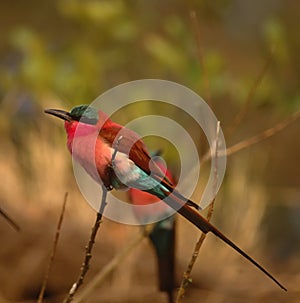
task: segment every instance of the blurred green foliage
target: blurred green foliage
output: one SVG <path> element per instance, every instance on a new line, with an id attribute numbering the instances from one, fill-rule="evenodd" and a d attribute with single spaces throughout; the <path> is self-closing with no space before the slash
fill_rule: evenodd
<path id="1" fill-rule="evenodd" d="M 232 123 L 233 118 L 246 101 L 249 91 L 272 52 L 271 64 L 264 76 L 262 83 L 257 87 L 247 114 L 250 117 L 258 112 L 266 112 L 265 122 L 253 124 L 253 118 L 243 121 L 245 132 L 240 137 L 254 133 L 260 129 L 270 126 L 269 119 L 296 110 L 300 102 L 300 96 L 297 78 L 299 63 L 297 50 L 299 46 L 296 32 L 288 27 L 290 22 L 289 13 L 300 9 L 295 6 L 285 7 L 282 1 L 270 0 L 269 6 L 257 3 L 249 5 L 248 1 L 229 0 L 223 1 L 218 5 L 204 1 L 166 1 L 162 2 L 107 0 L 63 0 L 38 2 L 31 0 L 17 6 L 2 2 L 2 21 L 5 25 L 5 34 L 0 46 L 0 91 L 2 110 L 0 114 L 0 134 L 20 139 L 12 139 L 19 151 L 26 150 L 26 133 L 31 128 L 35 131 L 40 128 L 43 107 L 50 106 L 48 97 L 57 98 L 56 103 L 67 109 L 77 104 L 89 103 L 106 90 L 124 82 L 146 78 L 157 78 L 175 81 L 189 87 L 209 102 L 225 129 Z M 135 117 L 144 112 L 152 112 L 148 105 L 143 108 L 137 106 L 123 109 L 127 117 Z M 184 126 L 198 139 L 198 130 L 192 124 Z M 181 113 L 170 113 L 181 118 L 183 124 L 188 124 L 189 118 L 185 119 Z M 162 109 L 160 113 L 167 115 L 170 109 Z M 24 10 L 28 6 L 33 10 Z M 14 20 L 8 17 L 14 15 Z M 35 123 L 28 122 L 35 119 Z"/>
<path id="2" fill-rule="evenodd" d="M 226 39 L 231 39 L 226 12 L 234 5 L 235 1 L 224 1 L 223 5 L 217 6 L 201 1 L 191 1 L 185 6 L 179 1 L 153 2 L 110 0 L 112 1 L 96 1 L 62 0 L 47 3 L 54 7 L 55 19 L 63 20 L 62 25 L 50 34 L 45 29 L 29 24 L 10 24 L 8 37 L 9 43 L 9 54 L 4 52 L 3 61 L 10 55 L 10 65 L 2 64 L 2 72 L 0 77 L 2 94 L 11 90 L 25 91 L 38 99 L 43 92 L 48 91 L 52 92 L 70 104 L 90 102 L 106 89 L 123 82 L 141 78 L 159 78 L 172 80 L 187 85 L 201 95 L 205 95 L 205 77 L 209 78 L 211 99 L 217 103 L 228 99 L 235 103 L 240 104 L 244 101 L 249 89 L 265 59 L 264 53 L 268 55 L 271 48 L 275 49 L 273 57 L 272 70 L 268 72 L 261 87 L 257 90 L 255 98 L 256 104 L 266 104 L 287 107 L 292 107 L 299 102 L 299 93 L 294 81 L 295 73 L 292 69 L 291 46 L 287 36 L 284 18 L 268 16 L 262 21 L 260 38 L 255 41 L 260 47 L 260 54 L 256 50 L 251 58 L 251 49 L 245 49 L 245 57 L 235 57 L 235 45 L 226 45 Z M 193 29 L 189 15 L 191 10 L 195 11 L 198 17 L 198 32 Z M 245 60 L 254 61 L 253 68 L 245 72 L 243 65 Z M 196 43 L 201 45 L 203 67 L 200 63 Z M 45 23 L 51 22 L 51 17 L 45 17 Z M 218 40 L 225 43 L 224 51 Z"/>

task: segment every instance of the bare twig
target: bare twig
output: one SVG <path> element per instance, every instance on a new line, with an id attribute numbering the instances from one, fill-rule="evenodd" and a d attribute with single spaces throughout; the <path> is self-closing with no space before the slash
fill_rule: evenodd
<path id="1" fill-rule="evenodd" d="M 127 245 L 94 277 L 92 281 L 90 281 L 74 302 L 75 303 L 79 303 L 84 302 L 93 291 L 102 284 L 110 273 L 115 270 L 118 265 L 132 252 L 134 248 L 141 244 L 143 239 L 148 236 L 151 231 L 147 230 L 146 232 L 142 233 L 138 233 Z"/>
<path id="2" fill-rule="evenodd" d="M 20 227 L 19 226 L 5 211 L 0 207 L 0 213 L 6 220 L 16 231 L 20 231 Z"/>
<path id="3" fill-rule="evenodd" d="M 237 128 L 240 124 L 245 116 L 253 99 L 258 87 L 261 83 L 269 68 L 271 63 L 274 51 L 274 49 L 272 48 L 265 63 L 249 91 L 244 104 L 236 115 L 231 126 L 228 129 L 228 136 L 232 135 L 232 134 Z"/>
<path id="4" fill-rule="evenodd" d="M 68 303 L 72 301 L 75 295 L 79 288 L 83 283 L 85 277 L 90 265 L 90 261 L 92 257 L 92 250 L 94 246 L 96 236 L 99 228 L 102 221 L 102 214 L 104 210 L 106 203 L 107 191 L 103 186 L 102 198 L 100 207 L 100 211 L 97 213 L 96 220 L 92 229 L 88 244 L 85 249 L 85 255 L 84 260 L 81 267 L 81 272 L 76 282 L 74 283 L 69 291 L 68 295 L 63 302 L 64 303 Z"/>
<path id="5" fill-rule="evenodd" d="M 283 130 L 289 125 L 295 121 L 300 118 L 300 112 L 297 112 L 292 115 L 286 119 L 278 123 L 274 126 L 265 130 L 257 135 L 256 135 L 245 140 L 240 141 L 239 143 L 235 144 L 230 147 L 226 149 L 226 152 L 227 156 L 231 155 L 239 151 L 265 140 L 266 139 L 273 136 Z"/>
<path id="6" fill-rule="evenodd" d="M 64 215 L 67 201 L 68 194 L 66 191 L 64 198 L 63 204 L 58 223 L 57 225 L 56 232 L 52 247 L 52 250 L 48 264 L 45 274 L 42 286 L 41 287 L 37 303 L 42 303 L 43 301 L 44 295 L 47 285 L 51 268 L 52 265 L 56 254 L 56 251 L 59 238 Z"/>
<path id="7" fill-rule="evenodd" d="M 190 11 L 190 17 L 192 24 L 193 29 L 195 34 L 195 38 L 197 47 L 197 51 L 198 59 L 202 69 L 203 80 L 205 93 L 205 98 L 207 103 L 210 104 L 211 99 L 210 88 L 210 83 L 205 63 L 204 59 L 203 50 L 201 44 L 201 37 L 200 28 L 197 16 L 195 11 Z"/>
<path id="8" fill-rule="evenodd" d="M 192 281 L 191 277 L 191 273 L 194 265 L 196 261 L 203 243 L 206 237 L 206 234 L 202 232 L 199 239 L 196 244 L 193 253 L 186 270 L 183 275 L 183 276 L 180 287 L 177 294 L 176 303 L 180 303 L 183 299 L 187 288 Z M 207 218 L 208 222 L 211 219 L 213 211 L 214 203 L 215 198 L 209 206 L 208 211 Z"/>
<path id="9" fill-rule="evenodd" d="M 188 286 L 191 282 L 191 273 L 195 263 L 197 259 L 201 248 L 206 237 L 206 234 L 202 232 L 199 239 L 196 244 L 191 258 L 186 271 L 184 272 L 181 284 L 177 294 L 176 303 L 181 303 L 184 297 L 186 290 Z M 220 123 L 218 120 L 217 128 L 215 144 L 215 160 L 216 158 L 214 169 L 214 197 L 212 201 L 209 206 L 207 216 L 207 220 L 210 221 L 213 213 L 216 192 L 218 173 L 218 141 L 220 129 Z"/>
<path id="10" fill-rule="evenodd" d="M 281 131 L 282 131 L 291 124 L 300 118 L 300 111 L 291 115 L 291 116 L 284 120 L 278 123 L 274 126 L 269 128 L 254 136 L 239 142 L 226 149 L 226 156 L 230 156 L 236 153 L 237 152 L 247 148 L 253 145 L 261 142 L 273 136 Z M 203 163 L 209 160 L 210 160 L 211 156 L 209 150 L 203 157 L 200 162 Z M 225 156 L 222 154 L 220 154 L 220 156 Z"/>

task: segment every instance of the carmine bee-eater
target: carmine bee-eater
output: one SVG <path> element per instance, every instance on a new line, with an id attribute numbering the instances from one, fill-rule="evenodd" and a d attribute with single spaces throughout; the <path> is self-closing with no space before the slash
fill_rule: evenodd
<path id="1" fill-rule="evenodd" d="M 173 291 L 175 287 L 175 230 L 176 232 L 175 216 L 172 215 L 156 223 L 150 233 L 149 238 L 155 250 L 157 260 L 158 272 L 159 289 L 167 294 L 169 302 L 170 303 L 174 302 L 173 297 Z M 147 192 L 134 188 L 130 188 L 128 192 L 131 201 L 133 205 L 149 205 L 160 201 L 159 198 Z M 160 209 L 154 208 L 150 208 L 134 209 L 135 214 L 142 223 L 145 217 L 152 217 L 157 216 L 164 215 L 169 212 L 169 208 L 167 204 L 161 204 Z M 159 156 L 161 151 L 159 151 L 154 154 L 154 162 L 162 171 L 168 179 L 174 184 L 173 176 L 169 170 L 167 170 L 163 162 Z"/>
<path id="2" fill-rule="evenodd" d="M 145 145 L 136 133 L 112 121 L 105 113 L 87 105 L 81 105 L 75 107 L 69 112 L 63 110 L 51 109 L 44 110 L 46 113 L 53 115 L 65 121 L 65 129 L 67 133 L 67 146 L 73 157 L 86 171 L 92 178 L 100 184 L 105 186 L 108 190 L 115 189 L 134 188 L 141 189 L 161 199 L 198 228 L 205 233 L 211 232 L 231 247 L 257 267 L 280 287 L 286 291 L 287 289 L 274 277 L 264 268 L 203 217 L 200 214 L 195 203 L 185 198 L 176 190 L 171 182 L 155 164 L 151 161 L 151 157 Z"/>

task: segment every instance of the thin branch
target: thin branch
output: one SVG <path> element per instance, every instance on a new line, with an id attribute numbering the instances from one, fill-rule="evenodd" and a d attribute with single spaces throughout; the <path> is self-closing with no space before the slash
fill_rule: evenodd
<path id="1" fill-rule="evenodd" d="M 300 111 L 291 115 L 291 116 L 284 120 L 278 123 L 274 126 L 269 128 L 254 136 L 239 142 L 226 149 L 226 156 L 230 156 L 236 153 L 253 145 L 261 142 L 273 136 L 282 131 L 291 124 L 300 118 Z M 210 160 L 211 156 L 209 150 L 203 157 L 200 162 L 203 163 L 209 160 Z M 222 154 L 220 154 L 220 156 L 225 156 Z"/>
<path id="2" fill-rule="evenodd" d="M 96 220 L 92 229 L 88 244 L 85 249 L 85 255 L 84 260 L 81 267 L 81 272 L 77 280 L 72 286 L 67 296 L 63 302 L 64 303 L 68 303 L 72 301 L 76 293 L 81 285 L 82 285 L 87 272 L 89 269 L 90 265 L 90 261 L 92 257 L 92 250 L 94 246 L 96 236 L 101 223 L 102 223 L 102 215 L 104 208 L 106 204 L 107 191 L 103 186 L 102 198 L 100 207 L 100 211 L 97 213 Z"/>
<path id="3" fill-rule="evenodd" d="M 272 127 L 267 129 L 259 134 L 249 138 L 245 140 L 240 141 L 239 143 L 235 144 L 230 147 L 226 149 L 226 153 L 228 157 L 229 156 L 239 151 L 249 147 L 253 145 L 263 141 L 270 137 L 271 137 L 283 130 L 289 125 L 295 121 L 300 118 L 300 112 L 297 112 L 292 115 L 291 116 Z"/>
<path id="4" fill-rule="evenodd" d="M 194 10 L 190 11 L 190 17 L 192 24 L 193 29 L 195 34 L 195 38 L 197 47 L 197 51 L 198 59 L 202 69 L 203 80 L 205 93 L 205 97 L 208 104 L 210 104 L 211 99 L 210 88 L 210 83 L 207 70 L 204 59 L 203 50 L 201 46 L 201 37 L 200 28 L 196 12 Z"/>
<path id="5" fill-rule="evenodd" d="M 0 207 L 0 213 L 6 220 L 16 231 L 20 231 L 20 227 L 19 226 L 5 211 Z"/>
<path id="6" fill-rule="evenodd" d="M 206 237 L 206 234 L 202 232 L 199 239 L 196 244 L 191 258 L 186 271 L 184 272 L 181 284 L 177 294 L 176 303 L 181 303 L 184 297 L 187 288 L 192 281 L 191 277 L 191 273 L 195 263 L 197 259 L 201 248 Z M 216 134 L 215 147 L 215 160 L 216 158 L 214 169 L 214 183 L 213 185 L 214 197 L 212 201 L 209 206 L 207 216 L 207 220 L 210 221 L 212 217 L 213 212 L 216 193 L 217 182 L 218 176 L 218 143 L 220 128 L 220 122 L 218 121 Z"/>
<path id="7" fill-rule="evenodd" d="M 37 303 L 42 303 L 43 301 L 44 295 L 47 285 L 51 268 L 55 257 L 59 238 L 62 224 L 64 216 L 68 195 L 67 191 L 64 196 L 63 204 L 62 208 L 58 222 L 54 239 L 52 247 L 52 250 L 48 264 L 44 277 L 43 283 L 41 287 Z"/>
<path id="8" fill-rule="evenodd" d="M 248 110 L 250 105 L 254 98 L 254 96 L 257 90 L 268 70 L 270 66 L 272 59 L 274 51 L 274 49 L 272 48 L 265 63 L 249 91 L 244 104 L 236 115 L 231 126 L 229 127 L 227 136 L 228 135 L 229 137 L 237 128 L 240 124 L 244 118 Z"/>
<path id="9" fill-rule="evenodd" d="M 202 232 L 199 239 L 196 244 L 191 258 L 188 264 L 186 271 L 184 272 L 180 287 L 177 294 L 176 303 L 181 303 L 185 295 L 187 287 L 192 283 L 191 274 L 192 270 L 197 259 L 201 248 L 206 237 L 206 234 Z M 213 211 L 215 198 L 209 206 L 208 211 L 207 218 L 208 222 L 211 219 Z"/>
<path id="10" fill-rule="evenodd" d="M 114 257 L 86 286 L 83 291 L 82 291 L 74 302 L 75 303 L 80 303 L 85 301 L 92 292 L 102 284 L 110 273 L 114 271 L 121 262 L 132 252 L 134 248 L 141 244 L 143 239 L 149 235 L 150 231 L 150 230 L 143 233 L 139 233 L 128 243 L 126 247 L 125 247 L 115 256 Z"/>

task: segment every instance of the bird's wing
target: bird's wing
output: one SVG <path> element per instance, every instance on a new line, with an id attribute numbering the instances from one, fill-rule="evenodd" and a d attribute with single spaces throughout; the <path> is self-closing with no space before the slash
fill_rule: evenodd
<path id="1" fill-rule="evenodd" d="M 174 187 L 171 181 L 167 178 L 163 172 L 151 158 L 146 146 L 141 140 L 138 134 L 131 130 L 121 126 L 121 125 L 114 123 L 111 120 L 104 123 L 99 132 L 99 135 L 112 145 L 116 147 L 118 151 L 128 154 L 130 159 L 139 167 L 148 174 L 152 176 L 167 187 L 169 189 L 173 189 Z M 116 138 L 121 138 L 120 141 Z"/>
<path id="2" fill-rule="evenodd" d="M 122 126 L 114 122 L 103 112 L 99 111 L 99 136 L 100 136 L 113 146 L 116 146 L 117 150 L 126 154 L 128 154 L 130 159 L 140 168 L 146 173 L 155 179 L 159 182 L 166 188 L 180 198 L 183 198 L 187 201 L 188 205 L 192 206 L 196 209 L 200 209 L 197 204 L 189 200 L 184 198 L 180 193 L 176 191 L 173 183 L 165 174 L 161 169 L 152 159 L 148 151 L 146 146 L 143 142 L 138 134 L 133 131 Z M 123 139 L 118 140 L 121 136 Z"/>

